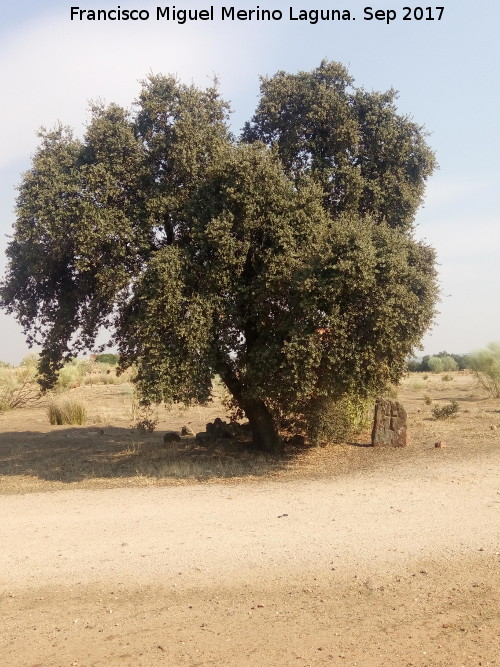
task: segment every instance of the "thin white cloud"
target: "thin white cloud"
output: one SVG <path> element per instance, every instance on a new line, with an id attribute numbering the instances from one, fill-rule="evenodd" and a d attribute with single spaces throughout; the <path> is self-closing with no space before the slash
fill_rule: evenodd
<path id="1" fill-rule="evenodd" d="M 11 102 L 2 109 L 1 164 L 5 164 L 14 159 L 33 150 L 36 140 L 34 134 L 41 125 L 52 127 L 58 120 L 81 129 L 89 99 L 101 98 L 120 102 L 128 105 L 132 100 L 130 92 L 136 82 L 157 62 L 159 45 L 154 43 L 146 30 L 140 32 L 142 38 L 138 44 L 137 33 L 126 26 L 118 33 L 112 29 L 102 30 L 98 46 L 93 44 L 87 31 L 80 31 L 74 34 L 67 30 L 67 23 L 60 21 L 46 21 L 16 35 L 3 47 L 0 62 L 0 86 Z M 197 47 L 189 51 L 173 39 L 163 51 L 167 62 L 177 49 L 181 50 L 183 69 L 189 68 L 190 60 L 199 56 Z M 147 62 L 143 47 L 145 41 L 149 44 Z M 105 51 L 101 39 L 106 41 Z M 136 84 L 132 97 L 138 88 Z"/>
<path id="2" fill-rule="evenodd" d="M 223 91 L 237 92 L 248 86 L 249 79 L 253 79 L 257 91 L 258 81 L 254 69 L 258 68 L 259 58 L 228 59 L 224 54 L 241 51 L 238 31 L 229 32 L 218 26 L 194 25 L 184 26 L 159 24 L 153 21 L 138 25 L 134 23 L 74 24 L 57 15 L 13 32 L 0 48 L 0 87 L 6 101 L 0 111 L 0 168 L 21 157 L 29 155 L 37 144 L 36 132 L 40 126 L 53 127 L 58 120 L 81 131 L 85 122 L 89 100 L 102 99 L 129 107 L 139 91 L 139 83 L 149 72 L 175 74 L 183 81 L 203 86 L 210 84 L 211 76 L 220 75 Z M 223 38 L 226 44 L 223 50 L 216 47 Z"/>

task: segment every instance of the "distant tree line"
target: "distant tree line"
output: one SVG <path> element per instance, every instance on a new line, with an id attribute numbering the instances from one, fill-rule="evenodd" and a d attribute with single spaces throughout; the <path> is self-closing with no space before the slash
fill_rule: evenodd
<path id="1" fill-rule="evenodd" d="M 435 355 L 425 355 L 421 360 L 415 359 L 410 359 L 407 364 L 408 372 L 432 372 L 436 373 L 443 372 L 450 372 L 470 368 L 470 363 L 469 359 L 470 355 L 466 354 L 451 354 L 445 351 L 442 351 Z"/>
<path id="2" fill-rule="evenodd" d="M 119 361 L 118 355 L 113 353 L 102 353 L 95 356 L 95 360 L 97 363 L 108 364 L 113 366 L 117 366 Z"/>

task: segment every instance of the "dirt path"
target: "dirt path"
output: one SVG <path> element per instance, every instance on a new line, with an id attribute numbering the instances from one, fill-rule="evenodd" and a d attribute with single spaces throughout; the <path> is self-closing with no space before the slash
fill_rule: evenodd
<path id="1" fill-rule="evenodd" d="M 0 497 L 0 610 L 3 628 L 0 634 L 0 665 L 317 665 L 439 665 L 448 666 L 500 664 L 500 448 L 477 459 L 449 459 L 443 450 L 431 461 L 427 458 L 328 480 L 317 480 L 155 488 L 80 490 Z"/>

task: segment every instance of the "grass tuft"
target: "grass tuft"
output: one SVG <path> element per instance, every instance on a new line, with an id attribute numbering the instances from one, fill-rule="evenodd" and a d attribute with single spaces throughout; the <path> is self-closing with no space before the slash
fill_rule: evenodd
<path id="1" fill-rule="evenodd" d="M 54 402 L 49 402 L 47 409 L 47 415 L 51 425 L 81 425 L 85 424 L 87 417 L 87 411 L 85 405 L 79 401 L 69 400 L 60 403 Z"/>
<path id="2" fill-rule="evenodd" d="M 433 407 L 432 413 L 435 419 L 439 420 L 443 420 L 456 417 L 459 411 L 459 406 L 458 401 L 454 400 L 450 403 L 442 406 L 441 407 L 437 405 Z"/>

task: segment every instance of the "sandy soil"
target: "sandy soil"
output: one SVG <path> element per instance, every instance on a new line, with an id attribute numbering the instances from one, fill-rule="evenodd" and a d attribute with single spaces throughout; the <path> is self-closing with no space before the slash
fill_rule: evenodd
<path id="1" fill-rule="evenodd" d="M 0 497 L 0 666 L 214 665 L 355 665 L 368 667 L 500 665 L 500 445 L 496 429 L 498 404 L 464 395 L 469 412 L 453 422 L 438 424 L 421 412 L 414 393 L 407 396 L 414 444 L 405 450 L 379 451 L 355 446 L 335 449 L 337 465 L 314 475 L 304 462 L 274 477 L 163 486 L 122 479 L 120 488 L 87 488 L 75 482 L 43 487 L 45 493 L 31 493 L 29 484 L 13 494 L 13 482 Z M 6 443 L 18 429 L 12 421 L 4 427 Z M 446 437 L 449 447 L 435 450 L 433 441 Z M 19 480 L 27 477 L 27 462 L 21 458 Z M 40 447 L 40 434 L 32 423 L 30 434 Z"/>

